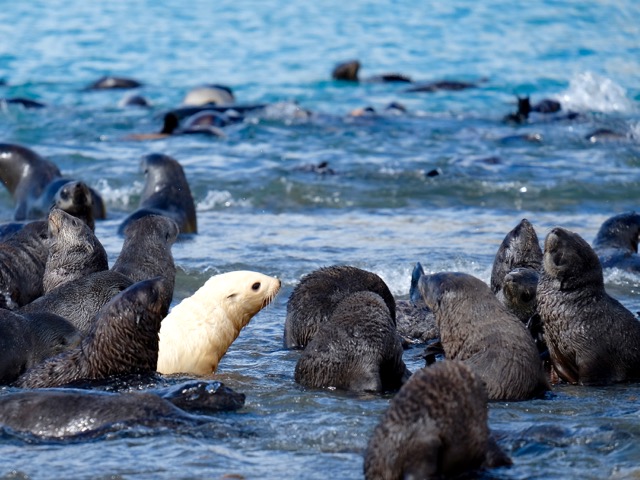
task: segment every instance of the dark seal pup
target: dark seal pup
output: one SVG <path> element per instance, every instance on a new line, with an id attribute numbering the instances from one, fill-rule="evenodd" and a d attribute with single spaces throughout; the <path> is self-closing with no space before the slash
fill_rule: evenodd
<path id="1" fill-rule="evenodd" d="M 349 60 L 336 65 L 332 71 L 332 78 L 335 80 L 339 80 L 355 82 L 361 81 L 359 77 L 359 71 L 362 64 L 357 60 Z M 389 82 L 411 83 L 411 79 L 404 75 L 396 73 L 386 73 L 371 77 L 365 80 L 368 82 L 376 82 L 378 83 Z"/>
<path id="2" fill-rule="evenodd" d="M 149 215 L 131 221 L 124 230 L 125 239 L 120 253 L 111 271 L 120 272 L 135 282 L 159 276 L 165 276 L 172 291 L 175 281 L 175 266 L 171 248 L 175 242 L 179 233 L 179 227 L 173 219 L 160 215 Z"/>
<path id="3" fill-rule="evenodd" d="M 440 333 L 441 343 L 448 359 L 457 359 L 467 363 L 486 384 L 489 400 L 524 400 L 541 396 L 549 387 L 533 338 L 522 323 L 502 305 L 484 282 L 468 274 L 455 272 L 442 272 L 437 274 L 421 276 L 419 288 L 425 302 L 434 312 Z"/>
<path id="4" fill-rule="evenodd" d="M 638 245 L 640 234 L 640 214 L 633 211 L 613 216 L 607 219 L 601 226 L 592 244 L 595 251 L 599 258 L 603 268 L 616 268 L 627 271 L 640 273 L 640 257 L 638 254 Z"/>
<path id="5" fill-rule="evenodd" d="M 95 230 L 95 221 L 93 205 L 93 195 L 90 188 L 84 182 L 78 181 L 72 181 L 63 185 L 56 193 L 54 197 L 54 205 L 58 208 L 73 216 L 82 220 L 93 230 Z"/>
<path id="6" fill-rule="evenodd" d="M 208 414 L 242 408 L 245 400 L 244 394 L 238 393 L 218 382 L 190 381 L 174 386 L 168 393 L 154 391 L 118 393 L 70 388 L 52 388 L 12 392 L 0 396 L 0 425 L 14 432 L 44 438 L 58 439 L 80 437 L 84 439 L 128 427 L 142 425 L 152 427 L 187 425 L 198 425 L 211 420 L 204 416 L 190 414 L 195 412 Z"/>
<path id="7" fill-rule="evenodd" d="M 151 154 L 144 157 L 141 162 L 141 167 L 145 175 L 146 182 L 140 200 L 139 208 L 128 216 L 119 227 L 119 234 L 123 233 L 128 223 L 143 216 L 154 214 L 167 216 L 175 220 L 179 227 L 182 234 L 197 233 L 197 224 L 195 204 L 183 168 L 176 160 L 169 156 L 161 154 Z"/>
<path id="8" fill-rule="evenodd" d="M 284 330 L 284 347 L 289 348 L 304 348 L 314 336 L 320 325 L 329 318 L 338 302 L 347 295 L 359 291 L 371 291 L 381 296 L 387 305 L 394 323 L 396 318 L 395 300 L 385 282 L 376 274 L 356 267 L 335 265 L 318 269 L 304 276 L 292 292 L 287 303 L 287 311 Z"/>
<path id="9" fill-rule="evenodd" d="M 95 272 L 108 270 L 108 258 L 107 253 L 91 228 L 82 220 L 70 215 L 58 208 L 53 208 L 49 214 L 48 222 L 49 242 L 49 252 L 43 277 L 43 290 L 45 294 L 59 286 L 83 277 Z"/>
<path id="10" fill-rule="evenodd" d="M 56 315 L 45 313 L 39 313 L 20 315 L 14 312 L 0 308 L 0 385 L 5 385 L 13 382 L 28 369 L 39 364 L 48 358 L 56 355 L 71 347 L 76 346 L 80 341 L 80 334 L 72 324 L 63 318 Z"/>
<path id="11" fill-rule="evenodd" d="M 97 380 L 134 373 L 146 373 L 155 372 L 158 358 L 159 331 L 161 320 L 167 315 L 171 299 L 166 295 L 167 283 L 162 276 L 136 283 L 116 296 L 98 312 L 92 324 L 91 330 L 78 347 L 66 351 L 25 372 L 14 384 L 23 388 L 37 388 L 61 386 L 75 381 L 86 380 Z"/>
<path id="12" fill-rule="evenodd" d="M 72 180 L 62 176 L 57 166 L 50 161 L 45 159 L 32 150 L 23 146 L 15 144 L 0 143 L 0 180 L 11 194 L 16 204 L 14 215 L 14 220 L 37 219 L 47 214 L 59 189 Z M 107 216 L 104 203 L 99 193 L 91 188 L 93 215 L 95 219 L 103 219 Z"/>
<path id="13" fill-rule="evenodd" d="M 295 381 L 304 386 L 314 388 L 332 387 L 344 390 L 357 391 L 381 392 L 397 390 L 411 376 L 402 359 L 403 350 L 387 305 L 378 294 L 368 291 L 359 291 L 345 296 L 336 306 L 329 319 L 320 325 L 316 334 L 307 345 L 297 363 L 295 370 Z"/>
<path id="14" fill-rule="evenodd" d="M 544 269 L 538 285 L 538 310 L 544 326 L 545 335 L 554 367 L 560 377 L 567 382 L 588 385 L 601 385 L 640 379 L 640 323 L 633 314 L 605 292 L 602 267 L 596 253 L 584 239 L 575 233 L 556 227 L 546 236 L 544 254 Z"/>
<path id="15" fill-rule="evenodd" d="M 491 290 L 503 304 L 523 322 L 527 323 L 536 311 L 536 292 L 539 273 L 542 268 L 542 259 L 543 255 L 537 235 L 533 226 L 527 219 L 523 219 L 504 238 L 495 256 L 490 281 Z"/>
<path id="16" fill-rule="evenodd" d="M 0 308 L 13 309 L 23 306 L 42 295 L 43 291 L 43 277 L 48 254 L 48 227 L 46 221 L 34 221 L 26 225 L 18 231 L 6 237 L 0 244 Z"/>
<path id="17" fill-rule="evenodd" d="M 418 262 L 413 268 L 410 286 L 410 300 L 400 300 L 396 299 L 396 328 L 405 346 L 416 344 L 422 344 L 439 337 L 439 333 L 436 325 L 434 313 L 427 307 L 418 290 L 418 284 L 420 277 L 425 273 L 422 265 Z"/>
<path id="18" fill-rule="evenodd" d="M 67 319 L 85 335 L 90 330 L 93 319 L 98 311 L 115 296 L 133 284 L 132 280 L 121 273 L 109 270 L 105 270 L 87 275 L 70 282 L 65 283 L 38 298 L 19 309 L 20 313 L 26 313 L 47 312 L 59 315 Z"/>
<path id="19" fill-rule="evenodd" d="M 416 371 L 390 402 L 389 407 L 371 436 L 364 457 L 364 472 L 366 480 L 393 479 L 439 479 L 477 470 L 511 465 L 511 461 L 493 440 L 488 424 L 487 395 L 483 383 L 466 364 L 453 360 L 447 360 Z"/>

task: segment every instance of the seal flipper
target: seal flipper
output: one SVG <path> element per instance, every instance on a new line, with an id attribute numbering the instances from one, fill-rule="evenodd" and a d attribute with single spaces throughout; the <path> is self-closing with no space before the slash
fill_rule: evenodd
<path id="1" fill-rule="evenodd" d="M 420 262 L 417 262 L 413 270 L 411 279 L 410 294 L 410 298 L 413 304 L 417 306 L 425 305 L 425 303 L 418 287 L 419 280 L 424 274 L 424 270 Z"/>

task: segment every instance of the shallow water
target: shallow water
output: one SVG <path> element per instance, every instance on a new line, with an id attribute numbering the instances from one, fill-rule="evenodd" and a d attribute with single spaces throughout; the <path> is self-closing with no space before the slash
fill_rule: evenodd
<path id="1" fill-rule="evenodd" d="M 26 96 L 49 104 L 39 111 L 4 105 L 0 110 L 0 140 L 25 144 L 58 164 L 64 174 L 82 179 L 103 193 L 110 217 L 95 229 L 113 263 L 123 243 L 116 227 L 136 205 L 144 182 L 138 164 L 142 154 L 161 152 L 174 156 L 184 167 L 197 204 L 199 233 L 176 244 L 172 250 L 179 270 L 174 301 L 187 297 L 214 273 L 248 268 L 281 278 L 284 287 L 275 302 L 252 320 L 221 362 L 216 378 L 248 396 L 244 410 L 212 417 L 210 424 L 193 428 L 115 431 L 90 441 L 45 442 L 4 433 L 0 437 L 0 478 L 219 478 L 232 473 L 248 478 L 362 478 L 362 451 L 390 397 L 357 396 L 331 391 L 304 391 L 292 381 L 297 353 L 283 350 L 282 337 L 287 297 L 302 275 L 324 265 L 347 263 L 379 273 L 397 297 L 407 298 L 412 267 L 419 260 L 428 271 L 460 270 L 489 281 L 492 259 L 505 234 L 526 216 L 542 237 L 556 224 L 574 230 L 590 241 L 605 218 L 638 207 L 640 152 L 640 26 L 640 8 L 634 0 L 589 3 L 536 1 L 524 5 L 500 0 L 481 2 L 358 2 L 295 2 L 276 6 L 271 2 L 190 2 L 188 7 L 156 2 L 100 3 L 45 1 L 14 3 L 0 13 L 3 40 L 0 44 L 0 97 Z M 490 405 L 490 424 L 515 464 L 490 473 L 495 478 L 639 478 L 638 384 L 606 388 L 558 386 L 547 400 Z M 159 131 L 163 112 L 178 105 L 188 89 L 207 82 L 231 85 L 240 104 L 269 103 L 270 107 L 225 130 L 224 139 L 192 135 L 145 142 L 127 140 L 127 134 Z M 330 73 L 335 63 L 352 58 L 362 60 L 361 77 L 397 70 L 421 81 L 451 79 L 481 82 L 477 88 L 460 92 L 403 93 L 404 85 L 331 82 Z M 503 124 L 502 116 L 515 110 L 515 94 L 557 99 L 581 116 L 574 120 L 537 117 L 522 127 Z M 137 91 L 153 103 L 150 109 L 118 107 L 125 92 L 82 92 L 82 88 L 104 74 L 134 77 L 146 85 Z M 640 310 L 640 278 L 616 270 L 604 272 L 608 291 L 634 312 Z M 370 105 L 381 111 L 391 100 L 405 104 L 408 114 L 350 118 L 351 109 Z M 623 139 L 591 143 L 584 136 L 599 127 L 617 130 Z M 0 221 L 10 220 L 14 208 L 5 190 L 0 191 Z M 319 175 L 303 168 L 327 161 L 336 175 Z M 420 348 L 404 353 L 410 370 L 421 367 Z M 521 134 L 540 134 L 541 142 L 522 141 Z"/>

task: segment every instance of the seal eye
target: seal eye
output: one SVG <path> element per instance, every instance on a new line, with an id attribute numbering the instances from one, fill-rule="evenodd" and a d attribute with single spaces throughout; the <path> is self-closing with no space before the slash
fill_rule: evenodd
<path id="1" fill-rule="evenodd" d="M 260 289 L 261 285 L 261 283 L 259 282 L 255 282 L 251 287 L 253 291 L 258 291 Z"/>

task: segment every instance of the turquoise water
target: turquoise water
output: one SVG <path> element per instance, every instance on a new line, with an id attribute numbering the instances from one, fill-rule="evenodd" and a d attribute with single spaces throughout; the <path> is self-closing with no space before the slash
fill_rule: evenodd
<path id="1" fill-rule="evenodd" d="M 0 437 L 0 478 L 218 478 L 233 474 L 249 478 L 362 478 L 362 451 L 389 397 L 357 397 L 329 391 L 304 391 L 292 381 L 297 353 L 281 349 L 286 300 L 301 276 L 321 266 L 345 262 L 377 272 L 399 298 L 407 297 L 411 270 L 418 260 L 430 271 L 461 270 L 489 281 L 492 259 L 504 235 L 526 216 L 541 236 L 558 224 L 592 239 L 603 219 L 638 207 L 640 151 L 640 5 L 634 1 L 567 2 L 535 1 L 522 4 L 501 1 L 403 2 L 188 2 L 85 2 L 73 1 L 4 2 L 0 11 L 0 79 L 0 97 L 26 97 L 47 103 L 46 109 L 26 110 L 11 104 L 0 109 L 0 140 L 25 144 L 58 164 L 65 175 L 81 178 L 104 194 L 109 216 L 96 230 L 113 263 L 123 243 L 115 228 L 137 204 L 144 180 L 137 167 L 142 154 L 166 152 L 183 164 L 197 204 L 200 234 L 173 246 L 178 271 L 175 302 L 189 295 L 214 273 L 249 268 L 282 278 L 283 288 L 273 305 L 257 315 L 226 354 L 215 377 L 248 397 L 244 410 L 212 418 L 211 425 L 183 430 L 136 430 L 116 433 L 86 442 L 48 443 L 5 434 Z M 490 405 L 490 424 L 515 462 L 512 468 L 491 472 L 497 478 L 638 478 L 639 471 L 638 385 L 609 388 L 558 387 L 550 400 Z M 225 130 L 226 137 L 181 136 L 146 142 L 128 140 L 126 135 L 159 131 L 163 112 L 179 105 L 188 89 L 207 82 L 230 85 L 239 103 L 268 103 L 270 107 Z M 334 64 L 354 57 L 362 61 L 361 77 L 399 71 L 418 81 L 449 79 L 479 82 L 478 88 L 458 92 L 406 93 L 401 84 L 342 84 L 329 78 Z M 521 127 L 502 123 L 502 116 L 515 110 L 515 94 L 557 99 L 581 116 L 574 120 L 535 117 Z M 124 91 L 84 92 L 82 88 L 105 74 L 133 77 L 145 84 L 137 91 L 153 103 L 150 109 L 119 107 Z M 640 278 L 610 270 L 604 274 L 608 291 L 635 312 L 640 309 Z M 353 118 L 348 112 L 369 105 L 380 111 L 392 100 L 406 105 L 407 115 Z M 619 140 L 590 143 L 584 136 L 599 127 L 620 132 Z M 13 209 L 9 193 L 0 190 L 0 221 L 10 220 Z M 319 175 L 304 168 L 327 161 L 336 175 Z M 411 370 L 422 365 L 419 348 L 404 353 Z M 540 135 L 538 143 L 513 137 L 522 134 Z M 434 178 L 424 175 L 435 169 L 442 173 Z"/>

